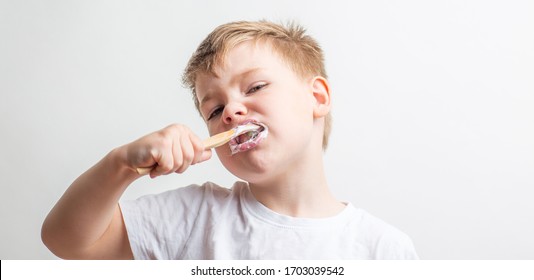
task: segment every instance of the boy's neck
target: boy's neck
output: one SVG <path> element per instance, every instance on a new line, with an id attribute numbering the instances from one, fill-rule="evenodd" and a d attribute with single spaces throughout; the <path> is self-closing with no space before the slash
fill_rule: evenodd
<path id="1" fill-rule="evenodd" d="M 337 200 L 331 192 L 328 186 L 324 170 L 321 152 L 312 156 L 312 158 L 302 159 L 290 170 L 286 170 L 268 182 L 254 183 L 249 183 L 251 191 L 257 200 L 270 209 L 278 213 L 294 217 L 317 218 L 322 218 L 334 216 L 343 210 L 346 205 Z"/>

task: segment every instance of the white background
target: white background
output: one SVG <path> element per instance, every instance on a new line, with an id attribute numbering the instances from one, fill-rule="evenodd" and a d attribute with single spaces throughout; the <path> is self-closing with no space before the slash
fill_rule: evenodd
<path id="1" fill-rule="evenodd" d="M 40 227 L 47 213 L 74 179 L 112 149 L 174 122 L 184 123 L 204 138 L 208 132 L 194 108 L 189 92 L 180 85 L 181 72 L 194 49 L 213 28 L 228 21 L 266 19 L 276 21 L 295 20 L 305 26 L 324 48 L 334 101 L 334 128 L 325 161 L 330 186 L 339 199 L 349 201 L 394 225 L 412 237 L 421 259 L 534 259 L 534 251 L 534 27 L 534 1 L 384 1 L 200 1 L 14 1 L 0 0 L 0 259 L 55 259 L 40 241 Z M 235 179 L 215 158 L 207 163 L 195 166 L 186 173 L 153 180 L 141 178 L 125 193 L 125 199 L 209 180 L 229 187 Z"/>

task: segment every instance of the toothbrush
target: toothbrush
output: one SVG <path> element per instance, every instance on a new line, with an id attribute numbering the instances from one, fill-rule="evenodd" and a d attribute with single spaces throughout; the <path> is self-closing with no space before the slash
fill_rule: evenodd
<path id="1" fill-rule="evenodd" d="M 240 125 L 234 128 L 224 132 L 217 134 L 206 139 L 203 142 L 205 149 L 210 149 L 218 147 L 223 145 L 230 141 L 231 139 L 243 134 L 256 130 L 261 127 L 252 123 L 247 123 L 249 124 Z M 141 167 L 135 169 L 139 175 L 145 175 L 149 173 L 155 166 L 149 167 Z"/>

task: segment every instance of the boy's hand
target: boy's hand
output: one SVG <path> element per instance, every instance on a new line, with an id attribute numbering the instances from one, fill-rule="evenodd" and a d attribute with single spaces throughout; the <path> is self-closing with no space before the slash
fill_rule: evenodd
<path id="1" fill-rule="evenodd" d="M 127 166 L 134 170 L 140 167 L 148 167 L 155 166 L 150 172 L 151 178 L 172 173 L 182 173 L 191 165 L 205 161 L 211 158 L 212 154 L 211 150 L 205 150 L 202 140 L 187 127 L 179 124 L 173 124 L 163 129 L 147 135 L 133 142 L 122 147 L 125 151 Z"/>

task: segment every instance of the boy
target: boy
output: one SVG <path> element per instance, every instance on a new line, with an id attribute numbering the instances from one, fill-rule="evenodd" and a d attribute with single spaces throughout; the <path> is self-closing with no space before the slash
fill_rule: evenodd
<path id="1" fill-rule="evenodd" d="M 233 142 L 234 150 L 225 144 L 215 150 L 226 169 L 244 181 L 235 183 L 231 189 L 222 188 L 210 182 L 139 198 L 135 201 L 117 202 L 129 184 L 140 177 L 135 168 L 153 166 L 150 177 L 185 172 L 190 165 L 198 164 L 211 158 L 212 152 L 205 149 L 200 138 L 183 125 L 172 125 L 113 150 L 72 184 L 47 217 L 42 227 L 42 239 L 51 251 L 61 258 L 92 259 L 400 259 L 416 259 L 417 255 L 409 238 L 398 230 L 350 204 L 338 201 L 329 190 L 323 168 L 322 153 L 327 144 L 330 127 L 330 90 L 324 69 L 322 49 L 300 26 L 282 26 L 268 22 L 234 22 L 217 27 L 201 44 L 190 60 L 184 74 L 184 81 L 192 90 L 195 103 L 211 134 L 216 134 L 250 122 L 262 125 L 268 129 L 264 136 L 254 139 L 252 145 L 242 145 L 244 139 Z"/>

